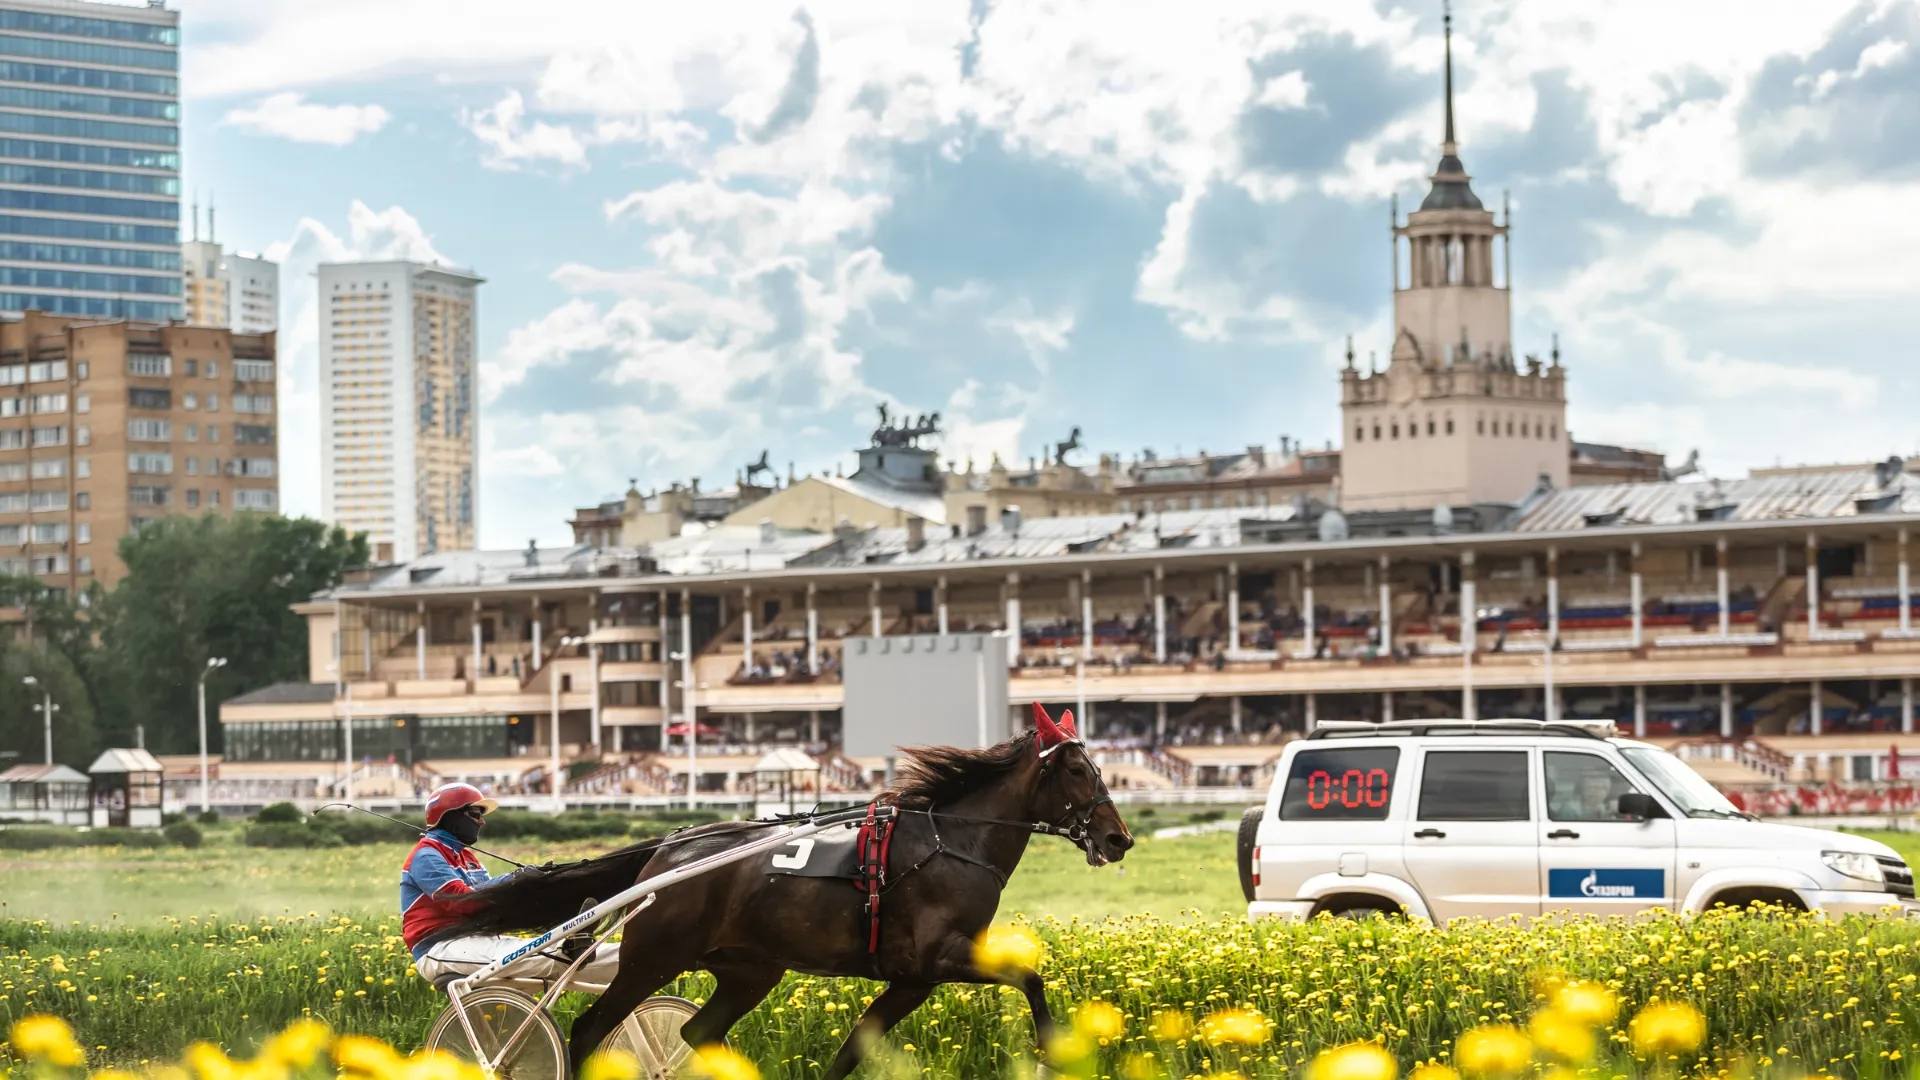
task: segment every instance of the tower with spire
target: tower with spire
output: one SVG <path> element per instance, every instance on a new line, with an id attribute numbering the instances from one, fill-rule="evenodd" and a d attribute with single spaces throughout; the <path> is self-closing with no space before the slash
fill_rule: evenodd
<path id="1" fill-rule="evenodd" d="M 1531 357 L 1516 364 L 1511 339 L 1510 214 L 1504 200 L 1498 219 L 1475 192 L 1460 156 L 1456 132 L 1451 49 L 1451 8 L 1443 13 L 1443 134 L 1441 156 L 1419 208 L 1401 217 L 1396 196 L 1390 219 L 1394 337 L 1385 371 L 1361 372 L 1349 358 L 1343 378 L 1342 504 L 1349 509 L 1400 509 L 1518 502 L 1544 478 L 1560 488 L 1568 484 L 1569 442 L 1565 425 L 1565 383 L 1557 352 L 1548 366 Z"/>

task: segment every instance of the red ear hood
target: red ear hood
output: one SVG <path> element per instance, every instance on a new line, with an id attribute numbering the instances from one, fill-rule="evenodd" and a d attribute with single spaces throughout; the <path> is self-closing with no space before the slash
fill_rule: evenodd
<path id="1" fill-rule="evenodd" d="M 1034 702 L 1032 708 L 1037 736 L 1036 745 L 1040 753 L 1044 754 L 1065 743 L 1080 741 L 1075 728 L 1071 710 L 1064 712 L 1060 722 L 1056 724 L 1040 703 Z"/>

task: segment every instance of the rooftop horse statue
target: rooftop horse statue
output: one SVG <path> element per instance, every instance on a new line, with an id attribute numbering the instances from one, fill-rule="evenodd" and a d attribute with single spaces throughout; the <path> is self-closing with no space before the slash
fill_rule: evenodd
<path id="1" fill-rule="evenodd" d="M 857 1068 L 866 1040 L 878 1038 L 918 1007 L 941 982 L 1002 983 L 1021 989 L 1030 1005 L 1038 1041 L 1043 1047 L 1054 1029 L 1041 978 L 1035 971 L 987 972 L 973 963 L 974 941 L 992 922 L 1004 887 L 1035 833 L 1068 836 L 1094 867 L 1120 860 L 1134 843 L 1067 711 L 1056 724 L 1036 702 L 1035 729 L 988 748 L 907 747 L 898 780 L 874 802 L 895 813 L 886 866 L 873 891 L 885 898 L 884 917 L 869 917 L 868 896 L 843 880 L 775 873 L 764 858 L 749 858 L 670 886 L 644 915 L 626 924 L 616 977 L 573 1026 L 568 1053 L 576 1074 L 586 1058 L 633 1008 L 685 972 L 702 968 L 715 974 L 715 993 L 681 1031 L 689 1046 L 715 1044 L 792 970 L 818 975 L 880 979 L 888 984 L 854 1026 L 824 1075 L 839 1080 Z M 635 882 L 697 861 L 755 835 L 766 823 L 730 822 L 696 828 L 550 871 L 514 878 L 476 894 L 471 913 L 448 936 L 546 928 L 571 918 L 590 899 L 612 896 Z"/>

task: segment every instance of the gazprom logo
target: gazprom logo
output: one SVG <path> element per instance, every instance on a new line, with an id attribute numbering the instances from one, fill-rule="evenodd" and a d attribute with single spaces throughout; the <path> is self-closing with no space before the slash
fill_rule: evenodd
<path id="1" fill-rule="evenodd" d="M 1665 870 L 1630 868 L 1581 868 L 1577 869 L 1550 869 L 1549 874 L 1549 896 L 1555 898 L 1627 899 L 1659 899 L 1665 896 Z"/>

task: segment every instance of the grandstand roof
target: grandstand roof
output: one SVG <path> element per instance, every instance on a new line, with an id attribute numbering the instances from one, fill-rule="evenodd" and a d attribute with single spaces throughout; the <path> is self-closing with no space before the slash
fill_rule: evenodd
<path id="1" fill-rule="evenodd" d="M 1697 480 L 1577 487 L 1553 492 L 1524 508 L 1513 530 L 1528 533 L 1639 525 L 1672 525 L 1716 521 L 1749 522 L 1851 517 L 1865 513 L 1920 513 L 1920 479 L 1903 471 L 1888 477 L 1874 469 L 1852 469 L 1729 480 Z"/>

